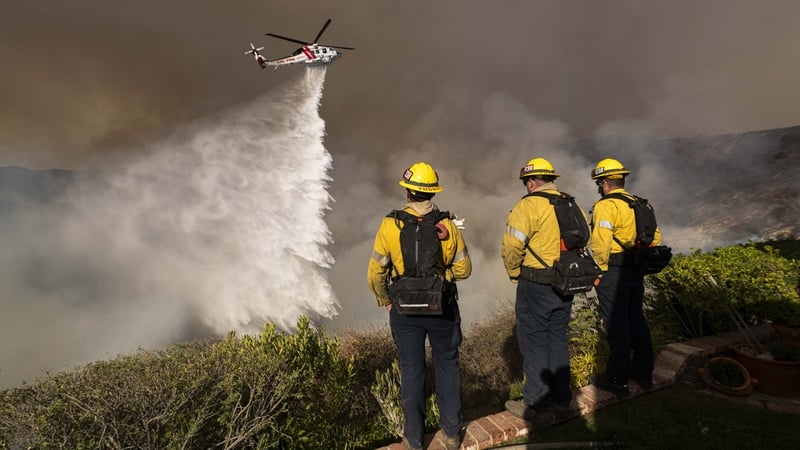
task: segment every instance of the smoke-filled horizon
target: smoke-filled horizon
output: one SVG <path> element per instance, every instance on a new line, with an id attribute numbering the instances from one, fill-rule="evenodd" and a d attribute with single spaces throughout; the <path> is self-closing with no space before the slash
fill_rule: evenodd
<path id="1" fill-rule="evenodd" d="M 718 178 L 766 173 L 781 181 L 792 174 L 774 174 L 766 164 L 775 148 L 755 145 L 710 170 L 690 170 L 671 144 L 653 145 L 657 138 L 735 133 L 797 125 L 800 28 L 794 26 L 800 5 L 791 1 L 686 1 L 668 2 L 611 1 L 379 2 L 360 0 L 345 3 L 247 0 L 231 3 L 203 0 L 116 2 L 81 0 L 63 3 L 32 0 L 7 5 L 0 19 L 0 60 L 6 69 L 0 87 L 0 166 L 73 169 L 82 172 L 118 175 L 108 194 L 77 184 L 102 199 L 117 195 L 98 224 L 100 242 L 85 237 L 66 245 L 56 238 L 84 233 L 72 220 L 52 219 L 58 211 L 32 211 L 7 239 L 35 230 L 47 239 L 19 238 L 18 255 L 55 249 L 42 263 L 12 281 L 18 284 L 34 279 L 52 292 L 68 292 L 67 315 L 48 298 L 21 308 L 3 305 L 0 381 L 11 365 L 33 370 L 65 362 L 47 357 L 63 354 L 75 363 L 136 346 L 148 346 L 172 337 L 259 324 L 275 300 L 262 292 L 248 292 L 244 307 L 225 308 L 208 303 L 186 304 L 152 300 L 140 305 L 95 300 L 115 292 L 185 296 L 204 286 L 229 299 L 252 286 L 236 269 L 271 271 L 274 263 L 290 274 L 313 273 L 311 279 L 263 280 L 267 289 L 285 290 L 287 304 L 278 304 L 288 324 L 301 311 L 317 311 L 321 322 L 335 329 L 386 324 L 385 310 L 376 306 L 366 286 L 365 272 L 376 227 L 383 215 L 403 204 L 404 191 L 396 184 L 404 168 L 419 160 L 430 162 L 438 170 L 444 189 L 433 201 L 466 219 L 465 235 L 476 271 L 460 286 L 465 322 L 474 322 L 514 296 L 498 256 L 506 213 L 525 192 L 517 178 L 519 167 L 535 156 L 548 158 L 562 176 L 557 183 L 588 211 L 598 195 L 587 173 L 600 157 L 616 157 L 633 170 L 628 187 L 654 202 L 667 243 L 681 252 L 764 236 L 756 209 L 731 233 L 710 232 L 704 218 L 685 211 L 686 201 L 711 190 L 726 198 L 724 209 L 741 196 Z M 263 36 L 267 32 L 311 40 L 328 17 L 334 19 L 320 43 L 356 47 L 327 69 L 324 93 L 302 153 L 271 138 L 293 139 L 291 108 L 314 97 L 291 96 L 291 88 L 305 83 L 307 68 L 297 66 L 263 71 L 243 52 L 254 42 L 270 59 L 290 54 L 297 45 Z M 226 162 L 212 178 L 188 155 L 171 162 L 167 147 L 216 133 L 229 136 L 216 153 L 265 150 L 250 159 Z M 283 262 L 237 246 L 257 241 L 258 225 L 272 220 L 291 233 L 275 241 L 287 246 L 310 244 L 299 250 L 310 267 L 283 268 Z M 185 213 L 184 193 L 198 205 L 214 204 L 220 189 L 245 179 L 261 179 L 261 190 L 238 207 L 201 220 Z M 175 226 L 196 227 L 209 220 L 239 252 L 229 253 L 210 236 L 209 245 L 174 237 Z M 270 202 L 323 206 L 324 218 L 300 211 L 263 217 Z M 123 237 L 134 230 L 155 245 L 160 260 L 147 259 Z M 219 325 L 196 331 L 199 311 L 218 315 Z M 187 261 L 211 258 L 204 274 L 186 273 Z M 228 134 L 233 116 L 248 123 L 248 134 Z M 15 253 L 9 253 L 0 277 L 16 276 Z M 107 274 L 102 284 L 73 274 L 73 270 Z M 129 230 L 101 229 L 109 221 L 142 226 Z M 798 218 L 789 214 L 777 221 L 796 231 Z M 44 318 L 56 336 L 35 334 Z M 91 255 L 110 255 L 112 262 L 97 260 Z M 30 344 L 17 345 L 21 336 L 30 336 Z"/>
<path id="2" fill-rule="evenodd" d="M 797 125 L 797 113 L 800 29 L 794 25 L 800 5 L 792 0 L 658 1 L 611 0 L 606 2 L 541 0 L 402 2 L 351 1 L 344 5 L 312 0 L 306 2 L 243 0 L 232 5 L 211 0 L 113 2 L 77 0 L 68 3 L 34 0 L 6 4 L 0 21 L 0 60 L 5 68 L 0 88 L 0 155 L 2 164 L 38 168 L 81 168 L 139 147 L 127 145 L 168 133 L 177 124 L 233 106 L 279 85 L 297 69 L 260 70 L 244 52 L 251 43 L 265 46 L 264 54 L 272 59 L 290 54 L 298 45 L 263 35 L 270 32 L 305 40 L 313 39 L 326 19 L 333 19 L 320 42 L 355 47 L 336 62 L 322 109 L 333 153 L 355 152 L 380 162 L 415 142 L 421 127 L 437 131 L 438 136 L 467 134 L 482 103 L 493 94 L 506 94 L 538 117 L 558 121 L 577 139 L 604 133 L 633 131 L 676 137 L 733 133 Z M 459 117 L 444 127 L 440 118 Z"/>

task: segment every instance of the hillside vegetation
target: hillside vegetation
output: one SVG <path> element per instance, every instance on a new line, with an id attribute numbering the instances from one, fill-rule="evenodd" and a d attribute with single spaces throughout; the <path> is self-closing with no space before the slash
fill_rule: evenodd
<path id="1" fill-rule="evenodd" d="M 259 336 L 229 335 L 222 339 L 178 344 L 159 351 L 144 351 L 107 361 L 99 361 L 68 372 L 50 374 L 20 387 L 0 391 L 0 448 L 141 449 L 327 448 L 370 449 L 394 440 L 402 422 L 395 351 L 388 329 L 354 330 L 338 338 L 312 326 L 307 318 L 299 319 L 295 333 L 285 333 L 268 324 Z M 796 240 L 720 248 L 713 252 L 678 255 L 665 271 L 649 277 L 648 313 L 657 348 L 671 341 L 734 329 L 726 317 L 731 308 L 742 313 L 751 324 L 778 319 L 800 325 L 800 299 L 798 295 L 800 244 Z M 465 415 L 468 420 L 501 408 L 503 400 L 516 396 L 522 379 L 521 358 L 517 347 L 512 305 L 500 305 L 495 314 L 466 331 L 461 358 Z M 588 375 L 599 368 L 605 349 L 596 312 L 596 298 L 576 299 L 569 333 L 574 386 L 586 385 Z M 432 397 L 429 403 L 428 425 L 435 430 L 438 415 Z"/>

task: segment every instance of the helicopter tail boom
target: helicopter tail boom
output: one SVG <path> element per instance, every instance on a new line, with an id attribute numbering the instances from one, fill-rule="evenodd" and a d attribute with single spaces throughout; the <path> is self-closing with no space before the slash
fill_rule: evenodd
<path id="1" fill-rule="evenodd" d="M 250 44 L 251 49 L 243 53 L 246 55 L 253 55 L 255 60 L 259 65 L 261 69 L 264 69 L 269 61 L 264 58 L 259 52 L 265 49 L 261 47 L 256 48 L 251 42 Z"/>

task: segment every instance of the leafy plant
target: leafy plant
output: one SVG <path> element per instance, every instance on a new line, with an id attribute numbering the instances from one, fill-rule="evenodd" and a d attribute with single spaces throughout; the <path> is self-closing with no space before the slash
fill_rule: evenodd
<path id="1" fill-rule="evenodd" d="M 800 347 L 796 346 L 788 345 L 778 342 L 770 345 L 770 352 L 777 361 L 800 361 Z"/>
<path id="2" fill-rule="evenodd" d="M 404 416 L 400 386 L 401 374 L 398 361 L 396 359 L 388 370 L 375 372 L 376 382 L 371 386 L 371 391 L 379 405 L 383 414 L 379 420 L 380 425 L 393 436 L 401 437 L 403 433 Z M 425 425 L 428 430 L 433 429 L 438 425 L 440 417 L 435 392 L 426 398 L 426 404 Z"/>
<path id="3" fill-rule="evenodd" d="M 389 369 L 382 371 L 376 371 L 375 376 L 376 382 L 371 386 L 371 391 L 381 410 L 382 414 L 379 419 L 380 424 L 390 435 L 399 437 L 403 435 L 403 430 L 404 416 L 402 406 L 400 388 L 400 373 L 399 364 L 396 359 L 392 364 Z"/>
<path id="4" fill-rule="evenodd" d="M 340 357 L 337 340 L 310 326 L 308 319 L 302 318 L 294 334 L 285 334 L 268 325 L 260 336 L 238 338 L 232 334 L 217 342 L 201 342 L 175 346 L 160 352 L 140 352 L 109 361 L 93 363 L 72 371 L 47 376 L 30 385 L 0 392 L 0 447 L 41 448 L 135 448 L 146 449 L 179 448 L 353 448 L 365 442 L 351 422 L 351 409 L 341 407 L 347 404 L 353 387 L 353 361 Z"/>
<path id="5" fill-rule="evenodd" d="M 707 368 L 709 371 L 711 376 L 716 382 L 722 386 L 731 387 L 738 387 L 743 385 L 745 381 L 745 378 L 739 366 L 732 362 L 724 359 L 717 359 L 709 362 Z"/>
<path id="6" fill-rule="evenodd" d="M 576 297 L 574 301 L 571 320 L 569 326 L 568 337 L 570 356 L 571 383 L 573 387 L 580 387 L 589 383 L 589 378 L 592 373 L 598 373 L 604 370 L 602 366 L 610 351 L 604 338 L 605 334 L 601 327 L 598 302 L 597 297 Z"/>
<path id="7" fill-rule="evenodd" d="M 786 259 L 768 246 L 761 250 L 752 245 L 738 245 L 718 249 L 709 253 L 696 251 L 689 255 L 676 255 L 670 265 L 661 272 L 647 277 L 649 292 L 648 304 L 658 313 L 672 312 L 682 326 L 681 335 L 691 338 L 733 330 L 735 326 L 729 314 L 734 311 L 739 312 L 749 323 L 753 324 L 780 317 L 789 321 L 800 323 L 800 300 L 797 289 L 800 262 Z"/>
<path id="8" fill-rule="evenodd" d="M 69 372 L 50 374 L 31 384 L 0 391 L 0 448 L 193 448 L 216 449 L 249 448 L 373 448 L 393 441 L 401 431 L 402 421 L 396 351 L 388 328 L 346 333 L 342 339 L 329 336 L 302 317 L 294 333 L 284 333 L 269 325 L 257 337 L 229 335 L 223 339 L 174 345 L 162 351 L 141 351 L 112 360 L 93 363 Z M 767 245 L 738 246 L 677 256 L 663 272 L 647 277 L 646 313 L 656 347 L 682 338 L 731 330 L 730 310 L 740 312 L 751 324 L 766 320 L 799 326 L 798 259 L 786 259 L 798 245 L 780 244 L 780 254 Z M 477 417 L 488 411 L 495 412 L 504 399 L 521 397 L 522 359 L 518 349 L 513 305 L 501 304 L 495 313 L 468 329 L 461 348 L 464 418 Z M 573 387 L 583 386 L 605 358 L 608 350 L 600 325 L 597 298 L 580 296 L 575 299 L 568 333 Z M 439 426 L 434 394 L 426 398 L 426 425 L 429 431 Z M 780 349 L 771 349 L 779 357 Z"/>

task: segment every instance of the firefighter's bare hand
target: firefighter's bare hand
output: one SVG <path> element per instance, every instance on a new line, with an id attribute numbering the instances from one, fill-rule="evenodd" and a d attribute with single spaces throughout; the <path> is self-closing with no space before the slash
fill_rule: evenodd
<path id="1" fill-rule="evenodd" d="M 385 307 L 388 313 L 389 312 L 390 312 L 392 308 L 392 304 L 391 303 L 386 305 L 385 306 Z"/>

